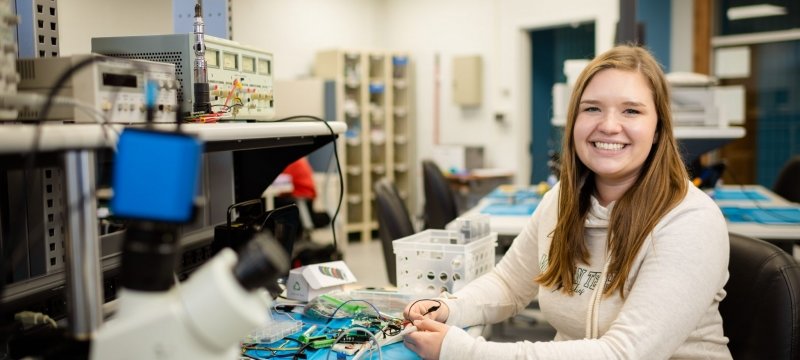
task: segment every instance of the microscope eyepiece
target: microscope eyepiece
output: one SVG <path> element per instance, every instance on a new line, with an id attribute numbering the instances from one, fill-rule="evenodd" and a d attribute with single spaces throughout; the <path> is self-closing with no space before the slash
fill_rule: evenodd
<path id="1" fill-rule="evenodd" d="M 273 237 L 267 232 L 260 232 L 244 247 L 239 252 L 239 260 L 233 270 L 234 276 L 243 287 L 248 290 L 253 290 L 260 287 L 264 287 L 270 290 L 274 289 L 277 279 L 286 275 L 289 269 L 289 258 L 285 251 Z"/>

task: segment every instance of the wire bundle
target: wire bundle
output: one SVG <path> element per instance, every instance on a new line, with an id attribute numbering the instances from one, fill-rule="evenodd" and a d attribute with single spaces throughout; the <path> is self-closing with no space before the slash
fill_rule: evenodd
<path id="1" fill-rule="evenodd" d="M 222 118 L 231 113 L 235 117 L 238 112 L 238 109 L 244 106 L 244 105 L 241 99 L 238 95 L 238 93 L 242 87 L 241 82 L 235 78 L 223 104 L 221 105 L 213 105 L 212 107 L 221 107 L 221 110 L 210 113 L 196 113 L 186 119 L 187 122 L 206 123 L 212 123 L 220 121 Z M 229 104 L 233 98 L 233 104 L 229 105 Z M 233 96 L 236 92 L 237 96 Z"/>

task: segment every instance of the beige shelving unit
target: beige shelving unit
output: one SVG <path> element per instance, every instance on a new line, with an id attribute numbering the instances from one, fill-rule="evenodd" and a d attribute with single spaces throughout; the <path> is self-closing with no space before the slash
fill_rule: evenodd
<path id="1" fill-rule="evenodd" d="M 407 54 L 387 51 L 331 50 L 317 53 L 314 68 L 315 76 L 336 81 L 336 98 L 337 120 L 344 122 L 349 126 L 346 135 L 340 139 L 340 158 L 343 162 L 345 185 L 345 195 L 342 218 L 346 220 L 346 231 L 349 237 L 370 241 L 377 226 L 374 203 L 373 183 L 385 176 L 394 180 L 409 209 L 414 209 L 414 174 L 415 170 L 413 138 L 413 122 L 411 118 L 411 63 Z"/>

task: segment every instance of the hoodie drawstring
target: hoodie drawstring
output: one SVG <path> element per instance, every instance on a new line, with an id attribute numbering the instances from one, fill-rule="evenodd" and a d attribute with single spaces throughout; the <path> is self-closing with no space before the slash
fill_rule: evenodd
<path id="1" fill-rule="evenodd" d="M 609 265 L 610 257 L 606 257 L 609 259 L 605 263 L 596 287 L 595 288 L 590 301 L 590 305 L 587 310 L 586 320 L 585 335 L 585 339 L 596 339 L 599 335 L 599 307 L 604 292 L 608 269 Z"/>

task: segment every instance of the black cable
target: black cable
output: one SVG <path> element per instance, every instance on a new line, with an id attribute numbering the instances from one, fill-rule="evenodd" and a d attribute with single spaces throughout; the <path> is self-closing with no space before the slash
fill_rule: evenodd
<path id="1" fill-rule="evenodd" d="M 303 344 L 304 344 L 303 342 L 297 339 L 286 336 L 287 337 L 283 337 L 282 340 L 294 341 L 295 342 L 302 345 Z"/>
<path id="2" fill-rule="evenodd" d="M 275 212 L 284 210 L 293 207 L 297 207 L 297 206 L 296 202 L 291 204 L 285 205 L 274 209 L 269 212 L 264 219 L 261 224 L 256 230 L 259 231 L 264 228 L 268 220 Z"/>
<path id="3" fill-rule="evenodd" d="M 95 56 L 89 56 L 70 67 L 60 75 L 49 91 L 45 102 L 42 106 L 39 112 L 39 117 L 34 131 L 32 149 L 26 165 L 26 170 L 32 171 L 35 165 L 35 159 L 39 148 L 42 129 L 42 125 L 46 120 L 52 108 L 55 96 L 64 86 L 69 79 L 78 71 L 98 61 L 105 61 L 105 57 Z"/>
<path id="4" fill-rule="evenodd" d="M 43 122 L 48 116 L 53 104 L 53 101 L 56 95 L 66 83 L 66 81 L 78 71 L 87 66 L 95 62 L 106 61 L 106 57 L 98 55 L 93 55 L 84 59 L 73 65 L 63 73 L 59 77 L 48 93 L 46 102 L 44 104 L 41 109 L 39 123 Z"/>
<path id="5" fill-rule="evenodd" d="M 307 342 L 303 344 L 303 346 L 298 349 L 296 353 L 292 356 L 292 360 L 296 360 L 301 358 L 300 357 L 303 353 L 311 344 L 311 342 Z"/>
<path id="6" fill-rule="evenodd" d="M 36 163 L 36 158 L 39 150 L 42 134 L 42 126 L 47 119 L 52 109 L 56 96 L 66 84 L 69 79 L 82 69 L 96 62 L 108 61 L 109 57 L 94 54 L 72 65 L 59 76 L 48 92 L 47 97 L 39 112 L 38 119 L 33 121 L 37 124 L 35 125 L 31 150 L 25 162 L 24 174 L 33 174 Z M 6 283 L 6 277 L 16 260 L 20 258 L 23 250 L 19 241 L 11 251 L 11 259 L 6 259 L 0 267 L 0 301 L 3 297 Z M 103 137 L 106 143 L 111 143 L 107 130 L 109 128 L 119 136 L 121 134 L 111 125 L 109 117 L 103 116 L 103 120 L 100 124 Z M 32 229 L 43 228 L 42 220 L 31 225 Z M 133 66 L 142 69 L 147 69 L 136 61 L 132 61 Z M 79 195 L 78 204 L 83 203 L 83 194 Z M 180 131 L 180 121 L 177 121 L 176 131 Z M 77 206 L 77 204 L 67 207 L 67 211 L 72 211 L 72 206 Z M 0 311 L 0 315 L 4 315 L 2 311 Z M 176 120 L 180 119 L 178 114 Z M 28 193 L 26 189 L 24 193 Z"/>
<path id="7" fill-rule="evenodd" d="M 333 139 L 332 143 L 333 145 L 333 151 L 336 161 L 339 178 L 340 191 L 337 206 L 334 214 L 331 220 L 331 227 L 333 238 L 333 244 L 335 249 L 338 249 L 335 226 L 337 217 L 338 217 L 343 199 L 344 189 L 344 180 L 338 155 L 338 150 L 336 142 L 336 135 L 328 121 L 318 117 L 310 115 L 297 115 L 271 121 L 272 122 L 285 122 L 300 119 L 309 119 L 322 122 L 328 129 Z"/>
<path id="8" fill-rule="evenodd" d="M 39 150 L 42 130 L 42 125 L 46 120 L 52 108 L 56 96 L 70 78 L 78 71 L 98 61 L 105 61 L 106 57 L 93 55 L 74 64 L 61 74 L 48 92 L 46 100 L 39 112 L 39 120 L 33 120 L 37 123 L 34 131 L 31 151 L 27 157 L 25 164 L 24 174 L 33 174 L 35 166 L 37 154 Z M 5 276 L 9 273 L 11 266 L 18 260 L 22 253 L 23 249 L 21 248 L 22 242 L 18 242 L 10 252 L 11 257 L 10 261 L 4 261 L 2 274 L 3 278 L 0 281 L 0 299 L 2 299 L 5 290 L 6 280 Z M 32 224 L 31 228 L 37 229 L 43 226 L 42 220 Z M 80 201 L 84 200 L 81 197 Z"/>
<path id="9" fill-rule="evenodd" d="M 415 301 L 409 307 L 409 309 L 412 309 L 418 302 L 423 301 L 433 301 L 439 304 L 435 305 L 429 308 L 423 313 L 422 312 L 421 317 L 438 310 L 442 305 L 441 301 L 440 300 L 432 299 L 420 299 Z"/>

